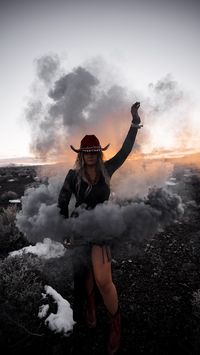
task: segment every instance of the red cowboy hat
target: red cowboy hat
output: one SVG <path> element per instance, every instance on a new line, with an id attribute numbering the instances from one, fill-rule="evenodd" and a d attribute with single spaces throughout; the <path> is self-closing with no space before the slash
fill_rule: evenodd
<path id="1" fill-rule="evenodd" d="M 81 141 L 80 147 L 79 149 L 75 149 L 72 145 L 70 145 L 71 149 L 75 151 L 76 153 L 83 152 L 99 152 L 104 151 L 108 148 L 110 144 L 107 145 L 103 148 L 102 148 L 98 139 L 95 135 L 86 135 Z"/>

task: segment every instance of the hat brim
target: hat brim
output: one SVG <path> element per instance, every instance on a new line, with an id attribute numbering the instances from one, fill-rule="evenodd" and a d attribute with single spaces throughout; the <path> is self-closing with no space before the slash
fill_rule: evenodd
<path id="1" fill-rule="evenodd" d="M 87 152 L 85 153 L 90 152 L 99 152 L 107 150 L 110 145 L 109 143 L 108 145 L 107 145 L 104 147 L 88 147 L 77 149 L 75 148 L 71 145 L 70 144 L 71 149 L 77 153 L 84 152 L 82 153 Z"/>

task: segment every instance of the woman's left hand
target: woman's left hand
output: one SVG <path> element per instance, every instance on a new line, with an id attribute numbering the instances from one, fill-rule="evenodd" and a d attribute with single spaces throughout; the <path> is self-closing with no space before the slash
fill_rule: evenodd
<path id="1" fill-rule="evenodd" d="M 140 124 L 141 120 L 139 115 L 138 114 L 138 110 L 140 106 L 140 102 L 136 102 L 132 105 L 131 109 L 132 119 L 132 123 L 136 124 Z"/>

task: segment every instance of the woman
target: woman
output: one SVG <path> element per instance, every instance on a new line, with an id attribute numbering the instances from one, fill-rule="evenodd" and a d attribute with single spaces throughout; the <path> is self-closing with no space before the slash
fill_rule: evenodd
<path id="1" fill-rule="evenodd" d="M 69 170 L 59 195 L 58 204 L 62 215 L 68 218 L 68 206 L 72 193 L 76 196 L 76 207 L 83 205 L 88 209 L 95 208 L 96 205 L 109 199 L 110 191 L 110 180 L 114 172 L 121 166 L 128 156 L 132 149 L 138 130 L 142 125 L 140 125 L 140 118 L 138 112 L 141 103 L 137 102 L 131 107 L 132 121 L 131 126 L 120 150 L 115 156 L 107 161 L 103 162 L 103 151 L 107 149 L 109 145 L 104 148 L 102 148 L 96 136 L 92 135 L 87 135 L 81 140 L 80 149 L 75 149 L 72 145 L 71 147 L 78 155 L 76 163 L 76 168 L 73 170 Z M 108 344 L 108 354 L 115 354 L 119 348 L 120 342 L 120 314 L 117 290 L 112 280 L 111 261 L 111 254 L 110 247 L 107 241 L 102 241 L 102 243 L 89 243 L 85 249 L 85 260 L 89 257 L 88 267 L 86 273 L 80 262 L 74 264 L 74 297 L 80 300 L 81 288 L 81 283 L 84 284 L 87 298 L 86 319 L 88 326 L 92 328 L 96 327 L 96 314 L 94 286 L 97 286 L 110 316 L 111 322 L 111 326 Z M 76 319 L 79 312 L 74 310 L 74 318 Z M 75 211 L 72 216 L 78 217 Z M 77 253 L 77 256 L 81 254 Z"/>

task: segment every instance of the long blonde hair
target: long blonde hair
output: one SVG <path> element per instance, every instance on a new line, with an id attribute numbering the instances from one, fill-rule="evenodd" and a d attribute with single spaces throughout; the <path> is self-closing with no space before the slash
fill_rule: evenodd
<path id="1" fill-rule="evenodd" d="M 85 163 L 83 155 L 84 154 L 83 152 L 79 152 L 76 159 L 74 168 L 75 168 L 77 175 L 77 194 L 79 194 L 80 188 L 81 178 L 84 180 L 90 185 L 90 183 L 87 178 L 85 172 Z M 102 174 L 108 187 L 110 187 L 110 178 L 105 168 L 104 162 L 103 159 L 103 153 L 101 152 L 97 152 L 97 159 L 96 170 Z"/>

